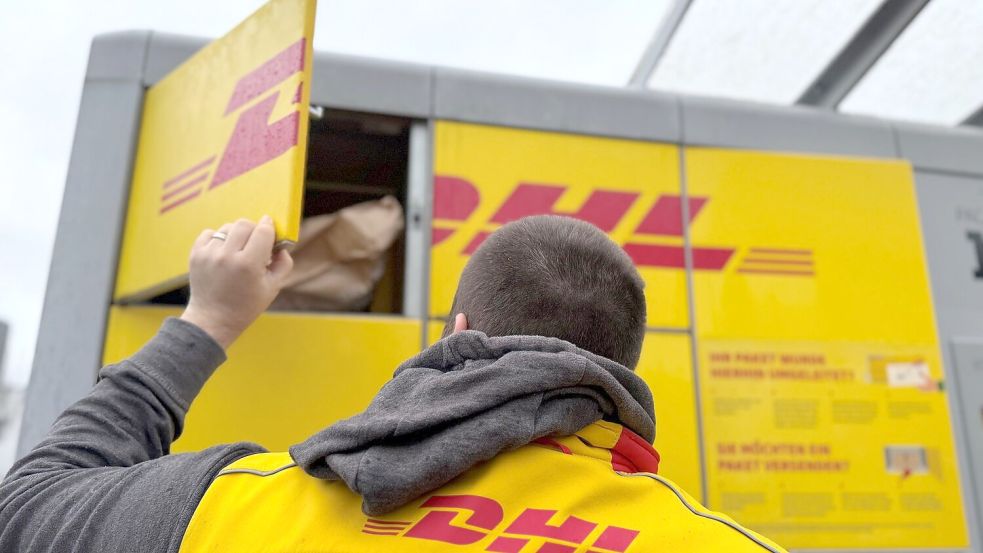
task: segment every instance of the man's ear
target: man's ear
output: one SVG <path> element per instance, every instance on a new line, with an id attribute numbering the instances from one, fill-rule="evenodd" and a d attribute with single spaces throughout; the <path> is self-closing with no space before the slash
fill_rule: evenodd
<path id="1" fill-rule="evenodd" d="M 456 334 L 457 333 L 468 329 L 468 324 L 466 315 L 463 313 L 459 313 L 455 316 L 454 327 L 452 334 Z"/>

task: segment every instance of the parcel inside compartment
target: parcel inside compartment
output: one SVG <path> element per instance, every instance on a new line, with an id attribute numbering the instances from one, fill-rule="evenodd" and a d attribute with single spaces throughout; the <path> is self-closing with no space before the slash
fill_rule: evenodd
<path id="1" fill-rule="evenodd" d="M 336 311 L 349 311 L 391 314 L 402 313 L 405 258 L 405 216 L 410 119 L 391 116 L 329 109 L 314 109 L 310 122 L 302 217 L 302 235 L 306 224 L 314 222 L 314 218 L 336 213 L 364 202 L 378 201 L 388 196 L 395 198 L 403 215 L 403 222 L 390 246 L 381 255 L 385 267 L 371 289 L 371 297 L 366 307 L 336 309 L 319 307 L 324 301 L 307 308 L 304 301 L 278 301 L 272 308 L 277 310 Z M 189 292 L 187 286 L 152 297 L 148 303 L 178 305 L 187 303 Z M 351 280 L 355 271 L 349 271 L 331 282 Z M 371 231 L 371 225 L 363 225 L 361 229 Z M 326 230 L 331 233 L 340 225 Z"/>

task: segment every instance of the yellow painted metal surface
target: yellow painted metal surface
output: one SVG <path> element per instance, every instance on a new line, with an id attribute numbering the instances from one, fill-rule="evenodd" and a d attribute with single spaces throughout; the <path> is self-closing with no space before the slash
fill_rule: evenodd
<path id="1" fill-rule="evenodd" d="M 660 474 L 673 481 L 693 497 L 701 498 L 702 492 L 700 454 L 690 337 L 686 334 L 673 334 L 649 332 L 646 336 L 636 373 L 647 382 L 653 394 L 656 414 L 656 437 L 654 445 L 661 456 Z"/>
<path id="2" fill-rule="evenodd" d="M 701 497 L 702 491 L 697 425 L 697 411 L 695 403 L 690 338 L 685 334 L 677 334 L 649 332 L 646 336 L 636 373 L 646 381 L 652 391 L 656 410 L 657 428 L 655 446 L 661 457 L 660 474 L 676 483 L 694 497 Z M 444 326 L 442 322 L 430 321 L 428 325 L 428 343 L 432 344 L 440 339 Z"/>
<path id="3" fill-rule="evenodd" d="M 814 157 L 690 148 L 686 155 L 689 194 L 707 199 L 704 211 L 692 224 L 693 247 L 729 248 L 732 252 L 721 270 L 696 270 L 693 283 L 700 361 L 701 391 L 710 506 L 792 548 L 942 548 L 966 546 L 967 536 L 950 422 L 910 167 L 905 162 Z"/>
<path id="4" fill-rule="evenodd" d="M 175 287 L 186 279 L 188 250 L 199 232 L 242 217 L 255 220 L 267 213 L 274 219 L 279 239 L 296 240 L 299 230 L 306 151 L 315 0 L 271 0 L 228 34 L 208 45 L 148 90 L 145 99 L 115 294 L 116 300 L 146 297 Z"/>
<path id="5" fill-rule="evenodd" d="M 243 440 L 256 442 L 274 451 L 283 450 L 334 422 L 363 410 L 399 364 L 419 351 L 421 333 L 420 322 L 403 318 L 349 315 L 266 313 L 228 350 L 228 360 L 210 379 L 188 413 L 184 435 L 175 443 L 174 451 L 193 451 L 217 444 Z M 173 308 L 116 306 L 111 309 L 104 356 L 106 363 L 118 361 L 132 354 L 154 335 L 164 319 L 181 313 Z"/>
<path id="6" fill-rule="evenodd" d="M 906 162 L 814 157 L 695 148 L 687 149 L 686 156 L 689 195 L 708 199 L 700 215 L 690 224 L 693 248 L 713 247 L 733 250 L 723 270 L 696 270 L 694 276 L 696 322 L 701 337 L 730 337 L 780 339 L 889 341 L 905 344 L 936 344 L 934 318 L 910 166 Z"/>
<path id="7" fill-rule="evenodd" d="M 682 268 L 682 235 L 679 217 L 679 190 L 678 151 L 675 146 L 634 141 L 514 129 L 441 121 L 436 124 L 433 247 L 431 254 L 430 315 L 445 316 L 450 308 L 457 281 L 470 254 L 484 236 L 506 222 L 525 215 L 555 213 L 571 215 L 593 222 L 610 234 L 613 240 L 637 255 L 636 262 L 645 281 L 649 326 L 685 327 L 688 323 L 685 274 Z"/>

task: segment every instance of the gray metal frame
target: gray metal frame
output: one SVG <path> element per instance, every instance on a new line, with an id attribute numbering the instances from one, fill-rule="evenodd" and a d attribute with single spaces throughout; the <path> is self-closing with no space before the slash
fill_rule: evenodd
<path id="1" fill-rule="evenodd" d="M 4 322 L 0 320 L 0 368 L 3 367 L 9 326 Z M 0 377 L 3 377 L 3 373 L 2 369 L 0 369 Z M 2 386 L 2 380 L 0 380 L 0 386 Z"/>
<path id="2" fill-rule="evenodd" d="M 410 126 L 406 205 L 406 237 L 403 303 L 403 315 L 421 320 L 421 348 L 427 344 L 426 320 L 428 315 L 430 230 L 432 195 L 432 129 L 427 121 L 415 121 Z"/>
<path id="3" fill-rule="evenodd" d="M 983 127 L 983 105 L 964 120 L 960 125 L 970 126 Z"/>
<path id="4" fill-rule="evenodd" d="M 92 44 L 52 258 L 30 383 L 27 389 L 17 456 L 22 455 L 43 436 L 58 414 L 84 394 L 94 383 L 95 369 L 101 365 L 105 328 L 115 280 L 117 257 L 124 219 L 144 91 L 141 79 L 148 47 L 149 32 L 124 32 L 97 37 Z"/>
<path id="5" fill-rule="evenodd" d="M 644 88 L 654 72 L 660 60 L 667 50 L 672 39 L 683 20 L 693 0 L 675 0 L 664 20 L 655 31 L 651 40 L 642 55 L 628 83 L 628 87 Z"/>
<path id="6" fill-rule="evenodd" d="M 913 164 L 917 182 L 930 175 L 956 175 L 983 183 L 983 131 L 914 126 L 799 107 L 779 107 L 681 96 L 636 89 L 615 89 L 495 75 L 459 70 L 319 53 L 315 55 L 311 103 L 333 108 L 406 116 L 420 120 L 411 131 L 408 250 L 429 250 L 416 232 L 430 227 L 428 188 L 433 119 L 442 119 L 681 144 L 804 153 L 908 159 Z M 36 444 L 58 413 L 92 387 L 100 361 L 137 136 L 144 88 L 156 82 L 208 41 L 202 39 L 147 32 L 129 32 L 98 36 L 93 43 L 79 116 L 19 446 L 20 455 Z M 407 287 L 423 289 L 422 304 L 406 303 L 408 316 L 427 316 L 428 262 L 408 264 Z M 963 481 L 969 483 L 965 430 L 956 394 L 950 394 L 951 415 Z M 941 344 L 949 344 L 954 336 L 979 332 L 936 306 Z M 978 506 L 967 498 L 965 508 L 975 550 L 982 551 Z M 947 370 L 954 370 L 948 348 L 943 346 Z"/>
<path id="7" fill-rule="evenodd" d="M 908 26 L 927 4 L 929 0 L 883 0 L 881 4 L 807 89 L 803 93 L 798 100 L 798 104 L 835 109 L 846 96 Z"/>

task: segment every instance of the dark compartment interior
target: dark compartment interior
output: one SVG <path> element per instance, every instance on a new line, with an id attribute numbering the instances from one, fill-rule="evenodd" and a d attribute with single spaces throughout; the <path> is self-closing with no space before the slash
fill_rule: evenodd
<path id="1" fill-rule="evenodd" d="M 303 218 L 332 213 L 351 205 L 392 195 L 405 207 L 408 158 L 409 127 L 412 120 L 381 115 L 325 109 L 321 118 L 311 118 L 310 125 L 303 209 Z M 387 255 L 385 273 L 376 286 L 372 301 L 367 311 L 375 313 L 402 313 L 405 231 L 393 245 Z M 185 287 L 151 298 L 150 303 L 176 305 L 187 304 L 189 290 Z"/>

